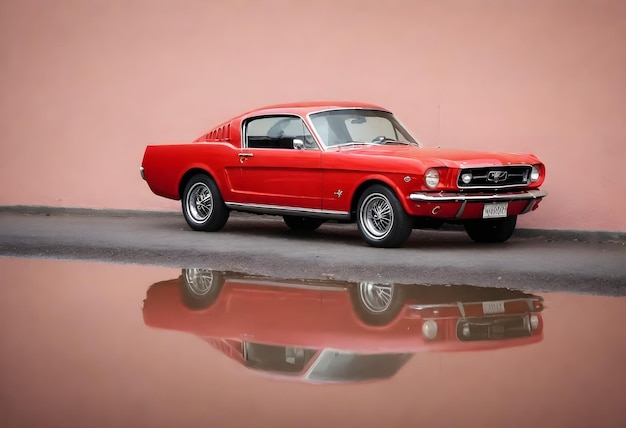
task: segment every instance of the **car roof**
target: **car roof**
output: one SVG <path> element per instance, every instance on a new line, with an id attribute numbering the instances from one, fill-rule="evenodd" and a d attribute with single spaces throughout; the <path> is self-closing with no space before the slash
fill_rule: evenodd
<path id="1" fill-rule="evenodd" d="M 240 117 L 269 114 L 296 114 L 305 115 L 314 112 L 323 110 L 352 108 L 361 109 L 371 109 L 387 111 L 389 110 L 374 104 L 360 102 L 342 101 L 309 101 L 307 102 L 299 102 L 276 104 L 258 108 L 247 112 L 239 116 Z"/>
<path id="2" fill-rule="evenodd" d="M 347 101 L 309 101 L 307 102 L 296 102 L 270 105 L 245 112 L 230 119 L 218 125 L 194 141 L 208 141 L 214 139 L 211 134 L 217 133 L 219 129 L 229 128 L 233 122 L 236 127 L 238 123 L 250 117 L 258 116 L 287 114 L 296 115 L 303 117 L 311 113 L 320 111 L 338 109 L 368 109 L 379 110 L 389 112 L 389 110 L 377 105 L 368 103 Z M 226 131 L 229 136 L 230 130 Z"/>

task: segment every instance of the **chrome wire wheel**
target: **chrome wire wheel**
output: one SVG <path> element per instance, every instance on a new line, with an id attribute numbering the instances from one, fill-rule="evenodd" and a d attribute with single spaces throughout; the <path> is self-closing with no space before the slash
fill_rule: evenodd
<path id="1" fill-rule="evenodd" d="M 368 312 L 376 314 L 383 313 L 388 310 L 392 302 L 394 290 L 394 284 L 374 284 L 376 283 L 362 281 L 358 285 L 358 292 L 360 300 L 363 306 Z"/>
<path id="2" fill-rule="evenodd" d="M 214 271 L 209 269 L 195 268 L 182 269 L 181 281 L 179 281 L 180 287 L 181 299 L 185 306 L 194 310 L 201 310 L 210 307 L 219 297 L 224 281 L 223 273 L 219 271 Z"/>
<path id="3" fill-rule="evenodd" d="M 393 208 L 388 198 L 381 193 L 371 193 L 364 199 L 359 212 L 360 222 L 363 226 L 363 231 L 371 240 L 383 240 L 392 230 L 394 222 L 394 215 Z"/>
<path id="4" fill-rule="evenodd" d="M 193 230 L 214 232 L 220 230 L 228 220 L 229 212 L 221 196 L 219 188 L 213 179 L 204 174 L 196 174 L 189 179 L 185 185 L 181 198 L 181 202 L 183 214 L 187 223 Z"/>
<path id="5" fill-rule="evenodd" d="M 362 238 L 370 246 L 382 248 L 393 248 L 402 245 L 408 238 L 412 231 L 413 223 L 411 217 L 406 212 L 402 204 L 393 190 L 382 184 L 374 184 L 366 188 L 359 198 L 357 205 L 357 225 Z"/>
<path id="6" fill-rule="evenodd" d="M 209 187 L 204 182 L 197 182 L 188 190 L 186 197 L 186 204 L 189 215 L 195 222 L 200 223 L 207 221 L 213 210 L 213 196 Z"/>
<path id="7" fill-rule="evenodd" d="M 197 296 L 205 296 L 210 292 L 214 284 L 214 276 L 212 271 L 210 270 L 196 268 L 184 269 L 185 281 L 190 292 L 191 292 Z"/>

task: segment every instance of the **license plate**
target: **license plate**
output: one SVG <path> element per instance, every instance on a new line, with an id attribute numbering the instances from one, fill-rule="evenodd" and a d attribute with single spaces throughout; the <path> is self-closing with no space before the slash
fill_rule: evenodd
<path id="1" fill-rule="evenodd" d="M 505 312 L 505 308 L 504 301 L 492 301 L 488 302 L 484 302 L 482 303 L 483 313 L 486 314 L 498 314 L 503 313 Z"/>
<path id="2" fill-rule="evenodd" d="M 507 216 L 508 206 L 508 201 L 503 203 L 485 204 L 483 208 L 483 218 L 501 218 Z"/>

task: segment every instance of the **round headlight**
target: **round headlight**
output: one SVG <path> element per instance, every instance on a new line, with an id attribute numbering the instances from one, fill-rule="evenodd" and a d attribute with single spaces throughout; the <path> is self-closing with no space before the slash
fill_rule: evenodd
<path id="1" fill-rule="evenodd" d="M 435 188 L 439 183 L 439 173 L 436 169 L 432 168 L 431 168 L 426 171 L 426 172 L 424 176 L 425 184 L 430 188 Z"/>
<path id="2" fill-rule="evenodd" d="M 470 173 L 464 173 L 461 175 L 461 179 L 464 184 L 468 184 L 471 182 L 472 178 L 472 174 Z"/>
<path id="3" fill-rule="evenodd" d="M 422 328 L 422 333 L 425 338 L 429 340 L 432 340 L 436 338 L 438 331 L 438 326 L 435 320 L 427 320 L 423 323 Z"/>
<path id="4" fill-rule="evenodd" d="M 530 180 L 531 182 L 535 182 L 539 180 L 540 176 L 540 171 L 538 167 L 534 165 L 533 165 L 531 169 Z"/>

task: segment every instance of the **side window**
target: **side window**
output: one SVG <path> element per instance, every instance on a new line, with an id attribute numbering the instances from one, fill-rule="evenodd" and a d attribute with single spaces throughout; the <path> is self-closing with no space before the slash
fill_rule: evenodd
<path id="1" fill-rule="evenodd" d="M 304 149 L 313 150 L 317 150 L 318 147 L 314 139 L 301 118 L 294 116 L 272 116 L 268 117 L 251 118 L 245 125 L 246 139 L 247 148 L 293 149 L 294 149 L 293 139 L 298 139 L 304 142 Z"/>

